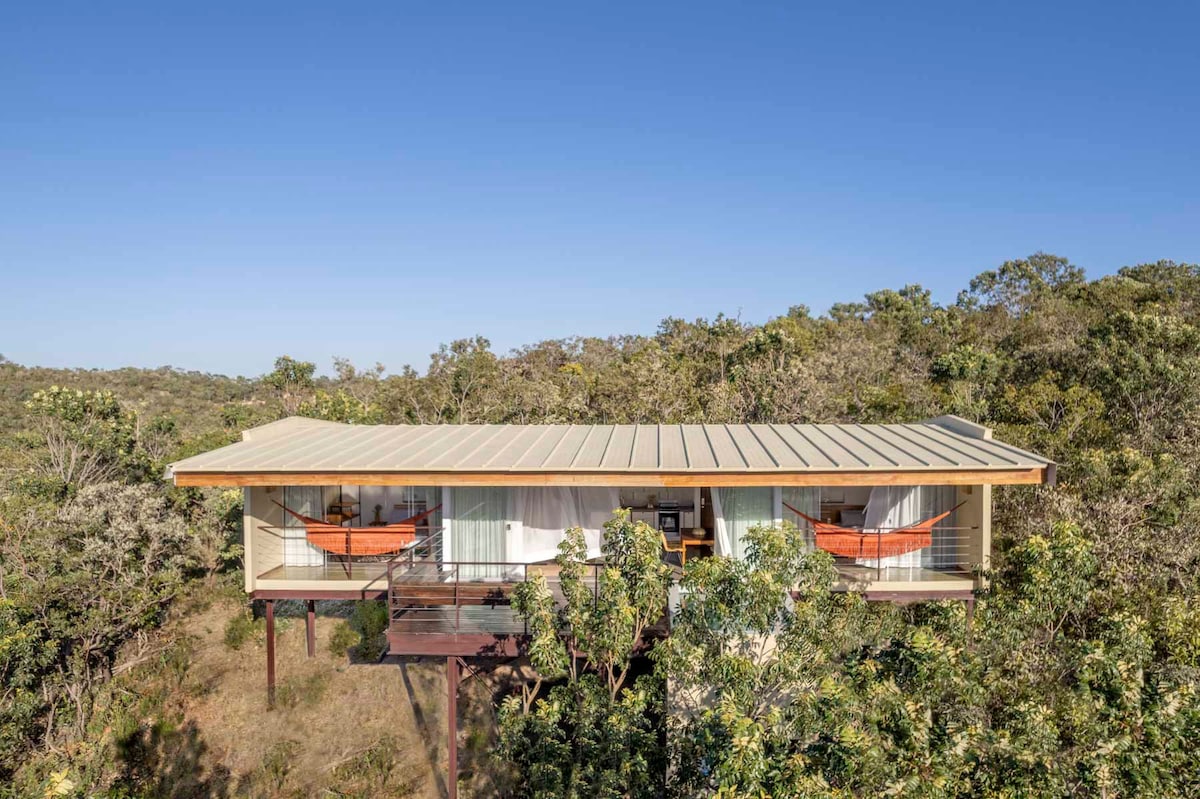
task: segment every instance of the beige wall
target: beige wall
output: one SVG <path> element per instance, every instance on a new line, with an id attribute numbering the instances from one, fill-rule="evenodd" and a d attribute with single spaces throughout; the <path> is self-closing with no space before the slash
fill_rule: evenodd
<path id="1" fill-rule="evenodd" d="M 986 568 L 990 566 L 991 542 L 991 485 L 976 485 L 958 487 L 958 501 L 967 503 L 957 510 L 957 526 L 964 529 L 958 530 L 959 547 L 969 565 L 980 565 Z"/>
<path id="2" fill-rule="evenodd" d="M 253 591 L 255 578 L 283 564 L 283 547 L 282 542 L 283 512 L 273 501 L 282 502 L 282 488 L 251 487 L 245 489 L 245 530 L 246 554 L 245 558 L 246 576 L 246 591 Z"/>

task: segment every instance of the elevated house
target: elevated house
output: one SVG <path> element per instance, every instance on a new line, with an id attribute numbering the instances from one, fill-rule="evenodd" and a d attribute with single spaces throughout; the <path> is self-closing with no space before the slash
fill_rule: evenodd
<path id="1" fill-rule="evenodd" d="M 663 532 L 664 557 L 674 564 L 712 553 L 739 556 L 749 528 L 790 521 L 807 531 L 806 544 L 835 554 L 841 590 L 861 591 L 870 599 L 905 602 L 948 597 L 970 601 L 991 552 L 991 491 L 997 485 L 1054 483 L 1055 464 L 1042 457 L 993 439 L 987 428 L 947 415 L 917 424 L 861 425 L 509 425 L 357 426 L 293 417 L 246 431 L 240 442 L 172 464 L 169 477 L 179 486 L 242 486 L 245 496 L 245 591 L 266 603 L 268 630 L 268 688 L 274 687 L 273 602 L 279 599 L 307 600 L 310 655 L 313 644 L 313 602 L 324 599 L 383 599 L 391 608 L 390 653 L 446 656 L 453 704 L 460 657 L 519 654 L 526 628 L 507 602 L 513 584 L 540 572 L 553 583 L 556 548 L 566 527 L 583 527 L 592 553 L 599 557 L 603 522 L 620 506 Z"/>

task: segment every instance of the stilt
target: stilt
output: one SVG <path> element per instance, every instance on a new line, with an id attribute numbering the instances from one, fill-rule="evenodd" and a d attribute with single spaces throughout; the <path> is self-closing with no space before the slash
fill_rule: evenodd
<path id="1" fill-rule="evenodd" d="M 447 663 L 448 703 L 447 708 L 448 730 L 448 779 L 447 783 L 449 799 L 457 799 L 457 776 L 458 772 L 457 757 L 457 696 L 459 684 L 459 663 L 457 657 L 447 657 Z"/>
<path id="2" fill-rule="evenodd" d="M 315 638 L 315 601 L 311 599 L 307 601 L 306 626 L 307 656 L 310 658 L 314 656 L 316 643 Z"/>
<path id="3" fill-rule="evenodd" d="M 973 624 L 976 600 L 972 598 L 967 600 L 966 601 L 966 622 L 968 630 L 970 630 Z"/>
<path id="4" fill-rule="evenodd" d="M 275 706 L 275 639 L 274 616 L 274 600 L 267 599 L 265 603 L 267 675 L 268 705 L 272 710 Z"/>

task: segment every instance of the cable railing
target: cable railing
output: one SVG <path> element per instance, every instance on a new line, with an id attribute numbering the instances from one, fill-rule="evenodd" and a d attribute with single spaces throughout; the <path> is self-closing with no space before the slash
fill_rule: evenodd
<path id="1" fill-rule="evenodd" d="M 377 570 L 366 569 L 370 576 L 377 577 L 386 573 L 387 565 L 398 558 L 405 558 L 419 552 L 432 556 L 436 547 L 440 547 L 443 527 L 416 527 L 414 540 L 404 544 L 402 533 L 381 526 L 377 529 L 369 528 L 347 528 L 336 537 L 337 551 L 331 551 L 312 542 L 302 527 L 282 526 L 260 524 L 258 529 L 279 539 L 284 567 L 317 567 L 342 571 L 348 577 L 373 565 L 377 565 Z"/>
<path id="2" fill-rule="evenodd" d="M 517 586 L 537 576 L 545 577 L 558 606 L 566 603 L 556 566 L 515 562 L 469 561 L 442 562 L 435 558 L 422 560 L 418 552 L 408 552 L 388 561 L 389 612 L 394 628 L 409 634 L 528 634 L 528 623 L 512 606 L 512 595 Z M 590 588 L 593 603 L 598 601 L 599 573 L 604 564 L 587 564 L 583 582 Z"/>
<path id="3" fill-rule="evenodd" d="M 809 529 L 805 531 L 805 540 L 809 551 L 829 550 L 835 557 L 835 567 L 843 576 L 860 581 L 911 582 L 942 579 L 935 573 L 969 575 L 980 560 L 980 546 L 978 540 L 958 533 L 977 531 L 979 527 L 938 527 L 927 542 L 890 541 L 891 530 L 867 531 L 858 547 L 822 546 Z"/>

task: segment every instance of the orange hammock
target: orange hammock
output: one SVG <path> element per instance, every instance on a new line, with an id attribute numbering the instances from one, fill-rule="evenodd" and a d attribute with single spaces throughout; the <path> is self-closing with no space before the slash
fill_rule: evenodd
<path id="1" fill-rule="evenodd" d="M 932 528 L 964 504 L 960 503 L 950 510 L 936 516 L 887 533 L 864 533 L 861 529 L 845 527 L 821 521 L 799 511 L 787 503 L 782 503 L 791 511 L 812 525 L 817 546 L 837 556 L 858 559 L 874 559 L 903 555 L 932 545 Z"/>
<path id="2" fill-rule="evenodd" d="M 298 513 L 275 501 L 281 509 L 305 524 L 307 542 L 332 554 L 360 556 L 381 555 L 396 552 L 416 541 L 416 525 L 440 509 L 440 504 L 426 511 L 388 525 L 371 527 L 345 527 Z"/>

